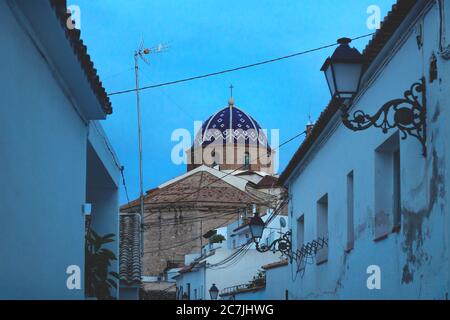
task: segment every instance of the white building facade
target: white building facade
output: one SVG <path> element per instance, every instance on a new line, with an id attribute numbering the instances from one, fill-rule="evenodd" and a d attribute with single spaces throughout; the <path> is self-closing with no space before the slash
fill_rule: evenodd
<path id="1" fill-rule="evenodd" d="M 118 257 L 119 247 L 119 192 L 121 169 L 119 161 L 100 123 L 112 112 L 111 104 L 102 85 L 85 46 L 80 38 L 80 31 L 66 22 L 72 19 L 68 15 L 65 1 L 12 1 L 0 0 L 0 39 L 4 50 L 0 50 L 0 117 L 3 121 L 0 130 L 0 163 L 3 175 L 1 181 L 0 240 L 0 299 L 85 299 L 86 293 L 84 282 L 86 272 L 85 237 L 87 224 L 100 235 L 115 234 L 114 241 L 104 246 Z M 119 261 L 112 261 L 109 271 L 119 272 Z M 118 299 L 118 290 L 111 289 L 111 296 Z"/>
<path id="2" fill-rule="evenodd" d="M 177 284 L 177 299 L 198 300 L 210 300 L 210 295 L 209 291 L 214 283 L 222 295 L 224 292 L 231 293 L 223 297 L 223 299 L 228 299 L 233 296 L 232 292 L 236 286 L 253 286 L 252 282 L 262 270 L 262 266 L 280 261 L 282 258 L 280 253 L 274 253 L 270 251 L 262 253 L 256 250 L 254 244 L 247 244 L 251 238 L 249 226 L 240 219 L 233 222 L 226 227 L 217 230 L 217 234 L 226 235 L 226 240 L 221 243 L 208 244 L 203 247 L 202 253 L 187 255 L 185 258 L 186 267 L 180 270 L 178 275 L 174 277 Z M 261 241 L 265 243 L 271 239 L 287 231 L 287 223 L 281 222 L 288 217 L 276 216 L 268 225 L 264 233 Z M 264 221 L 271 215 L 267 215 L 262 217 Z"/>
<path id="3" fill-rule="evenodd" d="M 376 113 L 383 104 L 390 100 L 404 97 L 404 92 L 421 79 L 425 79 L 426 125 L 426 156 L 422 155 L 422 144 L 411 135 L 406 138 L 395 128 L 384 134 L 381 129 L 372 127 L 358 132 L 351 131 L 343 125 L 337 105 L 332 102 L 319 118 L 311 134 L 306 139 L 279 180 L 289 189 L 290 199 L 289 216 L 294 251 L 322 237 L 327 238 L 327 245 L 316 253 L 315 259 L 306 264 L 294 259 L 287 269 L 291 273 L 287 285 L 290 299 L 447 299 L 450 288 L 450 195 L 447 189 L 450 182 L 449 136 L 450 70 L 448 49 L 450 42 L 450 4 L 446 1 L 418 1 L 411 6 L 400 0 L 362 54 L 370 63 L 363 75 L 360 89 L 353 102 L 350 114 L 359 109 L 371 115 Z"/>

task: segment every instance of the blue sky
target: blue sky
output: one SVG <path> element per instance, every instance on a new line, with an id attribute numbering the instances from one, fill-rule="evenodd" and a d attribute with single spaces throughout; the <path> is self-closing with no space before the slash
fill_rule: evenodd
<path id="1" fill-rule="evenodd" d="M 141 86 L 148 85 L 226 69 L 313 48 L 332 43 L 342 36 L 354 37 L 372 32 L 366 27 L 367 9 L 370 5 L 379 5 L 383 18 L 390 9 L 395 0 L 348 0 L 338 2 L 334 0 L 309 1 L 303 0 L 248 0 L 244 1 L 194 0 L 189 1 L 173 0 L 69 0 L 69 4 L 79 5 L 81 12 L 81 34 L 107 91 L 112 92 L 134 87 L 133 53 L 143 38 L 149 48 L 163 42 L 170 42 L 170 49 L 165 53 L 149 56 L 150 64 L 141 63 Z M 219 76 L 141 92 L 144 164 L 144 185 L 145 191 L 186 171 L 185 166 L 172 164 L 171 151 L 176 143 L 171 141 L 171 133 L 178 128 L 186 128 L 193 134 L 193 120 L 202 121 L 227 104 L 230 83 L 234 84 L 234 96 L 236 105 L 254 117 L 264 129 L 280 129 L 280 143 L 304 130 L 310 111 L 314 121 L 331 98 L 320 68 L 326 58 L 334 49 L 326 49 L 321 51 L 275 63 Z M 136 199 L 139 194 L 139 168 L 136 102 L 135 93 L 111 97 L 114 111 L 102 124 L 124 167 L 130 199 Z M 300 138 L 280 149 L 280 171 L 284 168 L 300 143 Z M 369 37 L 352 43 L 360 50 L 367 44 Z M 121 204 L 126 202 L 125 193 L 121 190 Z"/>

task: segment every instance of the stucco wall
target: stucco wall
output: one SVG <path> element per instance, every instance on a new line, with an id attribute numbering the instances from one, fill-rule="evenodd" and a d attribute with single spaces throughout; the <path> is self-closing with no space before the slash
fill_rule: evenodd
<path id="1" fill-rule="evenodd" d="M 266 293 L 267 288 L 263 289 L 261 289 L 252 291 L 242 292 L 236 294 L 232 296 L 227 296 L 223 297 L 223 300 L 268 300 L 266 297 L 267 293 L 267 291 Z"/>
<path id="2" fill-rule="evenodd" d="M 86 143 L 87 132 L 85 126 L 58 85 L 45 60 L 17 23 L 5 1 L 0 1 L 1 41 L 4 49 L 0 51 L 1 75 L 0 73 L 1 100 L 0 117 L 2 121 L 0 132 L 2 179 L 0 179 L 1 200 L 0 229 L 0 250 L 2 257 L 0 264 L 0 298 L 84 298 L 83 290 L 68 290 L 66 286 L 66 267 L 74 264 L 84 268 L 84 246 L 73 246 L 73 243 L 84 243 L 84 217 L 81 213 L 81 206 L 85 200 Z"/>
<path id="3" fill-rule="evenodd" d="M 438 58 L 439 79 L 429 84 L 429 60 L 433 51 L 437 52 L 438 34 L 438 10 L 434 5 L 423 19 L 423 47 L 419 48 L 416 39 L 416 28 L 412 28 L 406 33 L 408 37 L 383 63 L 375 77 L 355 104 L 370 114 L 375 113 L 381 105 L 389 100 L 402 97 L 404 91 L 423 76 L 427 77 L 428 120 L 427 139 L 428 157 L 423 157 L 420 143 L 412 137 L 400 141 L 401 174 L 402 224 L 399 233 L 392 232 L 384 239 L 374 242 L 375 190 L 375 151 L 392 133 L 385 135 L 378 129 L 373 128 L 360 132 L 352 132 L 340 124 L 324 133 L 323 138 L 290 180 L 289 191 L 293 197 L 290 207 L 294 244 L 296 248 L 297 228 L 296 221 L 303 213 L 305 218 L 305 241 L 309 242 L 317 237 L 317 201 L 326 194 L 328 195 L 328 220 L 329 246 L 328 261 L 318 266 L 314 264 L 307 265 L 304 277 L 298 276 L 290 285 L 291 296 L 296 299 L 333 298 L 368 299 L 447 298 L 449 287 L 449 247 L 448 196 L 446 189 L 449 177 L 447 170 L 449 160 L 447 156 L 449 131 L 448 124 L 449 111 L 445 107 L 449 102 L 448 86 L 449 78 L 448 61 Z M 354 224 L 355 240 L 354 249 L 346 254 L 347 236 L 347 196 L 347 174 L 352 171 L 354 175 Z M 381 290 L 369 290 L 366 285 L 367 275 L 366 268 L 370 265 L 378 265 L 381 269 Z M 296 276 L 294 261 L 292 276 Z"/>
<path id="4" fill-rule="evenodd" d="M 117 191 L 119 172 L 117 168 L 112 166 L 113 161 L 111 155 L 98 146 L 107 140 L 97 143 L 94 133 L 90 133 L 91 153 L 88 157 L 88 127 L 73 99 L 64 83 L 65 76 L 71 76 L 55 70 L 51 59 L 39 41 L 39 36 L 34 33 L 27 20 L 17 6 L 12 10 L 5 0 L 0 0 L 0 40 L 3 48 L 0 52 L 0 117 L 2 121 L 0 136 L 2 178 L 0 182 L 1 197 L 0 226 L 0 299 L 84 299 L 84 244 L 85 218 L 82 212 L 82 204 L 87 202 L 86 197 L 90 197 L 93 207 L 93 224 L 103 231 L 118 233 L 118 200 Z M 66 285 L 67 277 L 66 270 L 71 264 L 81 268 L 81 289 L 69 290 Z M 91 189 L 87 191 L 87 162 L 92 166 L 90 180 Z M 110 244 L 110 248 L 117 252 L 118 243 Z M 112 270 L 118 271 L 118 263 L 114 263 Z M 53 14 L 50 4 L 46 10 Z M 104 176 L 98 180 L 100 171 Z"/>
<path id="5" fill-rule="evenodd" d="M 291 280 L 293 279 L 289 278 L 291 273 L 290 266 L 286 264 L 286 266 L 279 267 L 266 270 L 266 284 L 265 288 L 253 291 L 242 292 L 232 295 L 235 300 L 286 300 L 286 291 Z M 292 299 L 288 291 L 288 299 Z"/>
<path id="6" fill-rule="evenodd" d="M 207 267 L 206 272 L 204 267 L 196 269 L 192 272 L 185 273 L 177 278 L 177 287 L 183 286 L 186 293 L 187 283 L 191 283 L 191 299 L 193 299 L 193 290 L 197 289 L 200 293 L 203 285 L 204 296 L 206 300 L 210 299 L 209 290 L 214 282 L 220 291 L 226 288 L 247 283 L 252 280 L 263 265 L 278 261 L 279 255 L 271 252 L 261 253 L 251 249 L 242 257 L 235 260 L 235 263 L 229 263 L 219 267 Z M 213 265 L 224 260 L 237 250 L 218 249 L 214 255 L 207 258 L 208 265 Z"/>

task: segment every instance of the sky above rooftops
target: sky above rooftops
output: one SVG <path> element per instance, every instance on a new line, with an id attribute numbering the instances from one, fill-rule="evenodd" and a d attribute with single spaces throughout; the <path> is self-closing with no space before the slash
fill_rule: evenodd
<path id="1" fill-rule="evenodd" d="M 167 52 L 148 56 L 149 65 L 141 61 L 140 81 L 142 86 L 218 71 L 318 47 L 332 43 L 344 35 L 351 38 L 372 32 L 367 27 L 368 7 L 376 4 L 380 9 L 383 18 L 390 9 L 395 0 L 348 0 L 337 2 L 333 0 L 312 1 L 300 0 L 283 1 L 275 0 L 220 1 L 130 0 L 69 0 L 67 4 L 80 6 L 81 35 L 108 93 L 135 87 L 133 54 L 143 39 L 147 47 L 169 42 L 170 47 Z M 186 166 L 172 164 L 171 152 L 176 143 L 171 141 L 172 132 L 179 128 L 188 129 L 194 137 L 194 121 L 204 121 L 213 113 L 226 106 L 230 93 L 229 85 L 233 83 L 235 104 L 256 119 L 263 129 L 279 129 L 281 143 L 304 130 L 310 112 L 313 122 L 331 99 L 320 67 L 334 49 L 325 50 L 270 64 L 214 77 L 141 92 L 144 164 L 144 190 L 150 189 L 186 171 Z M 131 200 L 139 196 L 139 163 L 137 130 L 136 97 L 134 93 L 111 97 L 114 112 L 102 124 L 125 170 L 128 189 Z M 279 149 L 280 159 L 279 174 L 283 170 L 303 139 L 298 139 Z M 361 51 L 370 38 L 366 38 L 351 43 Z M 120 203 L 126 203 L 125 193 L 121 190 Z"/>

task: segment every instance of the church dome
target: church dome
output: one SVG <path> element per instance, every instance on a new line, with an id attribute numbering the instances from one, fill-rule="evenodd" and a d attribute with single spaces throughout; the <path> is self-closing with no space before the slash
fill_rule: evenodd
<path id="1" fill-rule="evenodd" d="M 230 97 L 229 105 L 210 116 L 203 124 L 200 132 L 198 132 L 194 142 L 195 147 L 201 146 L 204 147 L 214 142 L 219 143 L 228 143 L 252 145 L 264 147 L 270 150 L 266 135 L 263 131 L 258 122 L 245 112 L 234 105 L 234 100 Z"/>

